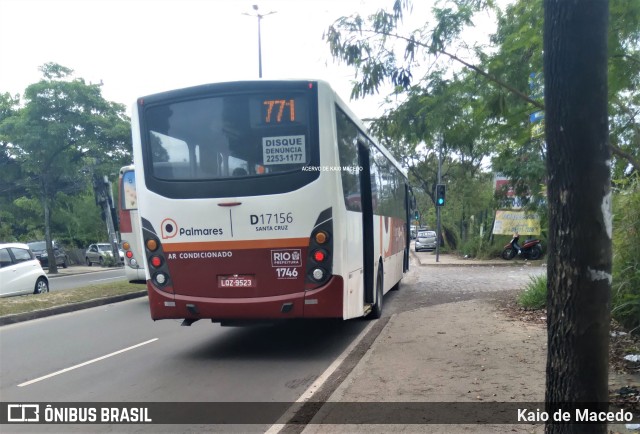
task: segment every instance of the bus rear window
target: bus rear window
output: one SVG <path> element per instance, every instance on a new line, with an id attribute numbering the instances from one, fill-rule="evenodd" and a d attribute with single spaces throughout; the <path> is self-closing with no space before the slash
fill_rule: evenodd
<path id="1" fill-rule="evenodd" d="M 130 210 L 137 209 L 137 196 L 135 180 L 135 171 L 127 171 L 123 173 L 121 183 L 121 188 L 122 190 L 120 194 L 121 206 L 120 204 L 122 210 Z"/>
<path id="2" fill-rule="evenodd" d="M 147 129 L 148 153 L 145 158 L 151 158 L 153 177 L 162 180 L 207 180 L 254 177 L 299 170 L 310 162 L 309 106 L 308 95 L 295 92 L 276 92 L 260 94 L 239 94 L 176 102 L 148 107 L 144 113 L 144 123 Z"/>

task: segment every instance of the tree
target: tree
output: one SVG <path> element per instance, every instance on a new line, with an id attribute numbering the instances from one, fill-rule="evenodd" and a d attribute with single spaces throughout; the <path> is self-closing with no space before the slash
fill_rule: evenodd
<path id="1" fill-rule="evenodd" d="M 561 0 L 544 0 L 544 59 L 547 161 L 549 216 L 548 295 L 547 301 L 548 345 L 546 403 L 608 403 L 608 355 L 612 258 L 611 242 L 612 236 L 610 150 L 608 146 L 607 85 L 607 44 L 608 0 L 591 1 L 588 8 L 580 3 Z M 547 433 L 607 432 L 605 423 L 582 425 L 547 424 Z"/>
<path id="2" fill-rule="evenodd" d="M 340 18 L 326 31 L 325 36 L 334 57 L 354 67 L 356 75 L 351 97 L 356 98 L 379 92 L 385 82 L 391 84 L 395 94 L 410 94 L 421 89 L 425 96 L 430 95 L 430 77 L 436 69 L 446 71 L 446 77 L 462 67 L 468 70 L 465 79 L 475 83 L 473 98 L 477 107 L 484 106 L 487 122 L 483 134 L 487 140 L 492 138 L 497 150 L 529 147 L 525 154 L 516 153 L 507 161 L 508 154 L 502 154 L 501 169 L 510 170 L 515 184 L 521 186 L 523 198 L 539 190 L 543 181 L 544 142 L 530 140 L 529 113 L 545 109 L 542 99 L 531 97 L 527 80 L 530 73 L 542 71 L 542 0 L 518 1 L 509 5 L 503 14 L 492 0 L 439 0 L 432 9 L 433 18 L 421 28 L 408 32 L 399 32 L 404 13 L 411 8 L 409 0 L 395 0 L 391 12 L 381 10 L 367 18 L 356 15 Z M 612 48 L 609 64 L 611 83 L 611 123 L 616 134 L 611 136 L 609 144 L 614 155 L 613 165 L 620 171 L 640 171 L 640 113 L 637 89 L 640 85 L 640 57 L 639 53 L 640 29 L 640 4 L 635 0 L 613 1 L 609 12 L 615 20 L 608 37 Z M 491 40 L 494 47 L 470 46 L 460 38 L 462 30 L 472 28 L 475 14 L 480 11 L 497 13 L 499 28 Z M 515 169 L 525 158 L 534 169 L 528 174 L 520 173 Z M 457 98 L 470 96 L 465 92 Z M 537 179 L 525 177 L 537 174 Z"/>
<path id="3" fill-rule="evenodd" d="M 13 184 L 25 190 L 28 195 L 38 198 L 43 210 L 45 235 L 49 257 L 53 257 L 51 226 L 52 213 L 58 192 L 74 194 L 85 190 L 88 182 L 86 168 L 90 167 L 93 172 L 108 172 L 117 170 L 117 166 L 129 160 L 131 150 L 128 118 L 124 115 L 124 105 L 107 102 L 102 96 L 99 84 L 86 84 L 84 80 L 72 77 L 73 70 L 54 63 L 49 63 L 42 66 L 43 79 L 27 87 L 24 106 L 0 120 L 0 138 L 9 145 L 3 147 L 3 157 L 18 164 L 21 172 Z M 56 261 L 50 261 L 49 273 L 57 273 Z M 108 164 L 96 164 L 95 161 L 108 161 Z"/>

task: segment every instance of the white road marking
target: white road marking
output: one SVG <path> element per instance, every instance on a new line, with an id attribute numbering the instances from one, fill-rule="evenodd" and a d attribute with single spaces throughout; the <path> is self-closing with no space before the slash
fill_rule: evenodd
<path id="1" fill-rule="evenodd" d="M 87 361 L 55 372 L 32 380 L 19 384 L 18 387 L 22 387 L 30 385 L 35 383 L 70 371 L 105 359 L 125 352 L 142 346 L 153 342 L 158 340 L 158 337 L 150 340 L 134 345 L 112 353 Z"/>
<path id="2" fill-rule="evenodd" d="M 362 340 L 375 323 L 375 321 L 371 321 L 362 331 L 357 337 L 323 373 L 308 388 L 296 401 L 296 403 L 303 403 L 310 400 L 310 399 L 315 393 L 322 386 L 353 350 L 358 343 Z M 264 434 L 278 434 L 287 424 L 275 423 Z M 293 406 L 281 416 L 280 420 L 289 420 L 294 414 L 294 410 L 291 409 L 294 408 L 298 409 L 299 406 Z"/>
<path id="3" fill-rule="evenodd" d="M 124 277 L 122 276 L 118 276 L 120 277 L 106 278 L 93 280 L 92 282 L 96 282 L 108 280 L 122 279 Z"/>

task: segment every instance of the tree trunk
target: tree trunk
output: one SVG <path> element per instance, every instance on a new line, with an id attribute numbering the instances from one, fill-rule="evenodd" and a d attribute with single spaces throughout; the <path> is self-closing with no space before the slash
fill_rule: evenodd
<path id="1" fill-rule="evenodd" d="M 611 247 L 612 226 L 610 172 L 610 151 L 607 145 L 608 131 L 607 96 L 607 46 L 608 0 L 545 0 L 544 33 L 545 120 L 546 124 L 549 218 L 548 293 L 548 350 L 546 384 L 547 410 L 555 403 L 582 408 L 586 403 L 608 405 L 608 357 L 612 252 Z M 583 425 L 570 424 L 560 425 L 548 421 L 546 433 L 606 433 L 606 423 Z"/>
<path id="2" fill-rule="evenodd" d="M 45 181 L 42 189 L 43 193 L 42 202 L 44 214 L 45 234 L 48 268 L 48 274 L 58 274 L 56 259 L 52 241 L 51 230 L 51 205 L 49 187 L 48 183 Z"/>

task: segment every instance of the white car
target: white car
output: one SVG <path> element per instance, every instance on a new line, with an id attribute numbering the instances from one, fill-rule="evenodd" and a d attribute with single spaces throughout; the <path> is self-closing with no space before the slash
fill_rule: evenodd
<path id="1" fill-rule="evenodd" d="M 41 264 L 26 244 L 18 243 L 9 243 L 5 244 L 0 244 L 0 297 L 4 297 L 25 294 L 37 294 L 49 292 L 49 286 L 48 279 L 42 268 Z"/>

